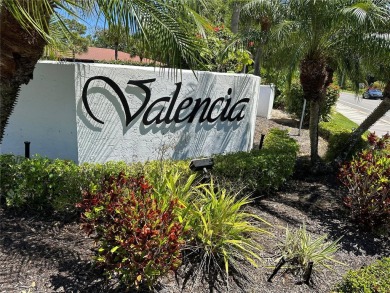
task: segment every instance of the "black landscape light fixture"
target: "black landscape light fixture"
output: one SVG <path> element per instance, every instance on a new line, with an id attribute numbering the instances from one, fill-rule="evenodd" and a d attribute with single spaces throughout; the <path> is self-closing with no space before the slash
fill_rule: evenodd
<path id="1" fill-rule="evenodd" d="M 268 282 L 272 282 L 273 277 L 274 277 L 281 268 L 287 261 L 286 261 L 283 256 L 279 261 L 271 275 L 267 280 Z"/>
<path id="2" fill-rule="evenodd" d="M 308 285 L 309 285 L 310 278 L 312 273 L 313 263 L 311 260 L 308 264 L 308 266 L 304 276 L 304 283 Z"/>
<path id="3" fill-rule="evenodd" d="M 200 171 L 202 170 L 206 172 L 207 174 L 207 170 L 213 169 L 212 168 L 214 164 L 213 158 L 203 158 L 201 159 L 195 159 L 190 162 L 189 168 L 193 171 Z"/>
<path id="4" fill-rule="evenodd" d="M 24 142 L 25 146 L 25 158 L 30 159 L 30 142 L 28 141 L 26 141 Z"/>
<path id="5" fill-rule="evenodd" d="M 265 136 L 265 134 L 261 134 L 260 142 L 259 145 L 259 149 L 262 149 L 263 144 Z"/>
<path id="6" fill-rule="evenodd" d="M 213 158 L 203 158 L 201 159 L 195 159 L 190 162 L 189 168 L 193 171 L 203 171 L 203 178 L 201 179 L 201 183 L 205 183 L 209 181 L 210 179 L 210 175 L 208 170 L 211 170 L 214 164 Z"/>

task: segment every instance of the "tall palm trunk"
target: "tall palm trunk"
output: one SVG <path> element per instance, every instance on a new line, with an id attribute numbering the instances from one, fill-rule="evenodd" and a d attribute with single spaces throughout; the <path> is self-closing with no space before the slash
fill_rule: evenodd
<path id="1" fill-rule="evenodd" d="M 326 68 L 326 64 L 325 59 L 320 56 L 318 56 L 314 55 L 304 57 L 300 65 L 300 80 L 304 94 L 304 98 L 310 102 L 310 118 L 309 129 L 310 135 L 311 163 L 313 167 L 316 167 L 319 159 L 318 152 L 318 126 L 320 115 L 320 105 L 325 97 L 327 80 L 328 74 Z"/>
<path id="2" fill-rule="evenodd" d="M 233 8 L 231 22 L 231 31 L 236 34 L 237 32 L 238 34 L 239 24 L 239 20 L 241 9 L 241 5 L 239 1 L 235 1 L 235 3 L 233 3 Z"/>
<path id="3" fill-rule="evenodd" d="M 367 130 L 387 113 L 390 109 L 390 79 L 386 85 L 383 93 L 384 99 L 374 110 L 359 126 L 351 135 L 348 141 L 346 149 L 341 152 L 339 156 L 335 160 L 336 164 L 342 163 L 348 157 L 361 136 Z"/>
<path id="4" fill-rule="evenodd" d="M 0 139 L 0 143 L 3 138 L 6 125 L 11 115 L 17 100 L 18 93 L 22 84 L 27 84 L 33 77 L 33 71 L 37 62 L 43 53 L 46 42 L 35 30 L 26 31 L 20 25 L 4 6 L 1 6 L 0 21 L 0 32 L 1 36 L 0 51 Z M 27 7 L 29 0 L 14 0 L 19 2 L 23 7 Z M 48 21 L 51 15 L 46 15 L 42 13 L 42 17 Z"/>
<path id="5" fill-rule="evenodd" d="M 118 60 L 118 46 L 119 46 L 118 42 L 115 42 L 114 45 L 115 56 L 115 60 Z"/>
<path id="6" fill-rule="evenodd" d="M 319 159 L 318 150 L 318 127 L 320 116 L 320 103 L 319 99 L 315 99 L 310 101 L 310 115 L 309 126 L 310 148 L 310 152 L 311 162 L 313 166 Z"/>
<path id="7" fill-rule="evenodd" d="M 262 49 L 262 44 L 259 44 L 256 50 L 255 60 L 254 61 L 254 72 L 253 74 L 257 76 L 260 76 L 261 61 Z"/>
<path id="8" fill-rule="evenodd" d="M 260 76 L 261 66 L 262 65 L 263 51 L 264 46 L 267 44 L 268 40 L 268 36 L 272 23 L 270 19 L 268 17 L 264 16 L 265 17 L 262 17 L 260 21 L 261 31 L 263 35 L 260 41 L 259 42 L 256 52 L 254 63 L 254 71 L 253 75 Z"/>

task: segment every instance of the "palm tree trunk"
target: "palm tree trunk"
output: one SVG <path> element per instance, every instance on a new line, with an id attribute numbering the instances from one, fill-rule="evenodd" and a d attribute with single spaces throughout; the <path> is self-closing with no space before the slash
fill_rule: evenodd
<path id="1" fill-rule="evenodd" d="M 314 171 L 317 167 L 319 159 L 318 152 L 318 126 L 320 115 L 319 113 L 321 104 L 325 97 L 327 81 L 328 81 L 328 73 L 326 69 L 326 60 L 320 55 L 313 55 L 311 56 L 307 56 L 301 61 L 300 68 L 300 80 L 304 94 L 304 98 L 308 101 L 310 101 L 310 114 L 309 131 L 310 135 L 311 157 L 311 164 Z"/>
<path id="2" fill-rule="evenodd" d="M 386 85 L 383 93 L 384 97 L 383 101 L 374 110 L 359 126 L 351 135 L 348 141 L 346 149 L 341 152 L 339 156 L 335 160 L 336 165 L 343 162 L 348 157 L 361 136 L 367 130 L 387 113 L 390 109 L 390 79 Z"/>
<path id="3" fill-rule="evenodd" d="M 115 52 L 115 60 L 118 60 L 118 42 L 115 42 L 114 46 Z"/>
<path id="4" fill-rule="evenodd" d="M 319 159 L 318 150 L 318 127 L 320 116 L 320 100 L 316 99 L 315 100 L 311 100 L 310 105 L 310 118 L 309 127 L 310 145 L 311 155 L 310 153 L 312 167 L 313 166 L 317 163 Z"/>
<path id="5" fill-rule="evenodd" d="M 239 33 L 238 32 L 239 26 L 239 20 L 241 9 L 241 4 L 238 2 L 240 1 L 235 1 L 235 3 L 233 3 L 233 8 L 231 22 L 231 31 L 235 34 Z"/>
<path id="6" fill-rule="evenodd" d="M 260 44 L 259 43 L 258 49 L 257 47 L 254 63 L 254 73 L 252 73 L 256 76 L 260 76 L 261 61 L 260 63 L 262 52 L 262 48 Z"/>
<path id="7" fill-rule="evenodd" d="M 17 100 L 18 93 L 22 84 L 27 84 L 33 77 L 33 71 L 37 62 L 42 55 L 46 44 L 45 40 L 34 30 L 28 31 L 22 28 L 12 15 L 2 5 L 0 16 L 0 32 L 1 36 L 0 51 L 0 141 L 1 142 L 3 138 L 6 125 L 11 115 Z M 17 0 L 21 6 L 26 7 L 29 0 Z M 42 13 L 42 18 L 46 18 L 48 24 L 50 16 Z"/>

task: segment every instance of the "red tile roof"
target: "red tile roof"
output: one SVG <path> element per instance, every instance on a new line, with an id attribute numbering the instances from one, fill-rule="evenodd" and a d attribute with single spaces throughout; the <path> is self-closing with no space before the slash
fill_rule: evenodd
<path id="1" fill-rule="evenodd" d="M 84 60 L 105 61 L 111 61 L 115 60 L 115 50 L 111 49 L 93 47 L 89 47 L 87 52 L 75 55 L 75 59 L 80 60 Z M 130 57 L 130 55 L 131 54 L 120 51 L 118 51 L 118 60 L 125 61 L 141 62 L 140 58 L 138 56 Z M 150 60 L 145 58 L 141 61 L 144 63 L 148 63 L 153 62 Z"/>

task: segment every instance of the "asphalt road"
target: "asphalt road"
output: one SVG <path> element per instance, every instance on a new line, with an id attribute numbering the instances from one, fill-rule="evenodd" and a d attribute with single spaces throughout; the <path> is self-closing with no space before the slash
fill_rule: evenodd
<path id="1" fill-rule="evenodd" d="M 374 100 L 362 99 L 362 96 L 357 97 L 351 93 L 341 92 L 340 97 L 336 105 L 336 110 L 351 120 L 359 124 L 378 106 L 381 100 Z M 371 132 L 375 131 L 376 134 L 382 135 L 390 131 L 390 110 L 381 119 L 370 128 Z"/>

